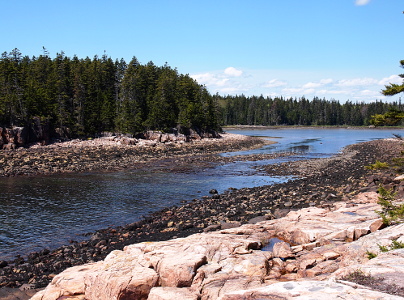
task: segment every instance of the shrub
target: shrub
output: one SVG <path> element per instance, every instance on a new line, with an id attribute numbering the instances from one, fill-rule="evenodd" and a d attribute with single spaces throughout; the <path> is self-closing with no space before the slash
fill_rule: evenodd
<path id="1" fill-rule="evenodd" d="M 401 249 L 404 248 L 404 243 L 397 241 L 397 239 L 394 240 L 393 239 L 391 245 L 387 246 L 378 245 L 381 252 L 386 252 L 397 249 Z"/>
<path id="2" fill-rule="evenodd" d="M 400 222 L 404 219 L 404 204 L 394 204 L 396 193 L 393 192 L 393 189 L 387 190 L 380 184 L 378 191 L 379 192 L 378 203 L 382 206 L 382 210 L 377 212 L 382 218 L 384 224 L 389 225 Z"/>
<path id="3" fill-rule="evenodd" d="M 374 258 L 377 257 L 377 254 L 373 253 L 374 252 L 367 251 L 366 253 L 369 260 Z"/>
<path id="4" fill-rule="evenodd" d="M 366 169 L 374 170 L 387 169 L 389 168 L 389 164 L 384 162 L 381 162 L 377 160 L 376 161 L 375 163 L 368 166 L 365 166 Z"/>

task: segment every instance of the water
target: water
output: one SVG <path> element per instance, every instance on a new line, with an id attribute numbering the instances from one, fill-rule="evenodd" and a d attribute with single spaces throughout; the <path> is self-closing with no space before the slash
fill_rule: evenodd
<path id="1" fill-rule="evenodd" d="M 277 142 L 274 144 L 265 146 L 259 149 L 248 151 L 242 151 L 222 154 L 225 155 L 234 155 L 286 152 L 298 152 L 304 154 L 307 158 L 314 157 L 329 156 L 338 153 L 344 147 L 351 144 L 378 139 L 387 138 L 392 138 L 394 134 L 403 135 L 404 129 L 373 129 L 341 128 L 279 128 L 277 129 L 265 129 L 243 130 L 228 130 L 232 133 L 242 134 L 252 136 L 262 137 Z"/>
<path id="2" fill-rule="evenodd" d="M 111 226 L 119 226 L 139 220 L 142 216 L 154 211 L 207 195 L 210 189 L 217 189 L 220 193 L 230 188 L 254 187 L 287 181 L 291 177 L 271 177 L 257 171 L 253 167 L 259 165 L 283 161 L 290 158 L 252 162 L 240 162 L 217 166 L 213 169 L 201 170 L 196 174 L 178 174 L 129 170 L 110 173 L 94 173 L 47 176 L 7 178 L 0 178 L 0 260 L 13 258 L 18 254 L 22 255 L 45 248 L 53 248 L 66 244 L 71 240 L 79 241 L 85 238 L 83 234 Z M 297 150 L 305 157 L 327 156 L 336 153 L 343 147 L 350 144 L 380 138 L 392 137 L 393 133 L 400 134 L 401 130 L 381 130 L 327 129 L 278 129 L 274 130 L 230 130 L 228 132 L 265 137 L 278 142 L 259 149 L 234 153 L 224 153 L 223 155 L 262 153 L 270 153 Z"/>
<path id="3" fill-rule="evenodd" d="M 67 243 L 71 240 L 79 241 L 85 239 L 83 234 L 111 226 L 124 225 L 138 220 L 145 214 L 155 211 L 209 194 L 211 188 L 217 189 L 220 193 L 231 187 L 236 188 L 259 186 L 285 181 L 288 177 L 269 177 L 254 171 L 248 162 L 238 164 L 234 163 L 228 166 L 219 166 L 212 170 L 203 170 L 195 174 L 151 173 L 143 171 L 125 171 L 109 173 L 92 173 L 71 175 L 41 176 L 26 178 L 0 178 L 0 185 L 0 225 L 0 260 L 11 259 L 17 254 L 25 254 L 45 248 L 55 248 Z"/>

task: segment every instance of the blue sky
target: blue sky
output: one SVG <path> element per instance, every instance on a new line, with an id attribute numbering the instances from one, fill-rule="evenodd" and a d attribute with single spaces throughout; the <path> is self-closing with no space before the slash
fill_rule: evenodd
<path id="1" fill-rule="evenodd" d="M 166 62 L 181 73 L 189 74 L 212 93 L 236 95 L 235 94 L 294 97 L 319 98 L 368 102 L 376 100 L 390 101 L 397 100 L 401 96 L 385 97 L 379 93 L 385 84 L 403 82 L 397 75 L 404 72 L 399 66 L 399 61 L 404 59 L 404 40 L 402 35 L 404 26 L 404 2 L 400 0 L 208 0 L 201 1 L 197 0 L 80 0 L 59 1 L 53 0 L 0 0 L 1 52 L 18 48 L 25 56 L 41 55 L 43 45 L 53 57 L 62 51 L 69 57 L 76 55 L 80 58 L 106 54 L 114 59 L 123 57 L 128 63 L 134 55 L 142 64 L 152 61 L 159 66 Z"/>

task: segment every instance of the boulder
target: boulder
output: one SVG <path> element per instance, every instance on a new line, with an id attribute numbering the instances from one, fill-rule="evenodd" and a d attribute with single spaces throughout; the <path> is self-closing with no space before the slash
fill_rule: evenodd
<path id="1" fill-rule="evenodd" d="M 139 266 L 135 267 L 127 262 L 122 261 L 120 257 L 114 257 L 114 264 L 109 260 L 93 264 L 89 264 L 70 268 L 55 277 L 45 290 L 41 291 L 34 296 L 31 300 L 47 300 L 63 298 L 64 299 L 69 299 L 69 297 L 85 297 L 82 299 L 92 299 L 107 300 L 114 299 L 118 300 L 131 299 L 147 299 L 149 293 L 152 287 L 157 286 L 158 280 L 158 274 L 152 269 Z"/>
<path id="2" fill-rule="evenodd" d="M 55 138 L 59 140 L 63 141 L 71 139 L 72 136 L 71 131 L 69 128 L 65 127 L 61 127 L 59 128 L 55 128 L 54 135 Z"/>
<path id="3" fill-rule="evenodd" d="M 205 255 L 201 254 L 191 254 L 183 255 L 179 260 L 178 253 L 169 253 L 168 255 L 164 255 L 162 259 L 157 261 L 153 266 L 157 271 L 160 277 L 160 285 L 163 287 L 190 287 L 192 283 L 194 277 L 198 268 L 207 262 Z"/>
<path id="4" fill-rule="evenodd" d="M 12 129 L 10 128 L 3 128 L 2 133 L 3 140 L 4 144 L 13 143 L 14 143 L 14 134 Z"/>
<path id="5" fill-rule="evenodd" d="M 27 138 L 28 136 L 28 129 L 23 127 L 14 127 L 12 131 L 13 132 L 14 140 L 14 145 L 15 143 L 17 147 L 21 147 L 26 145 Z"/>
<path id="6" fill-rule="evenodd" d="M 40 118 L 34 117 L 29 125 L 28 131 L 27 142 L 28 143 L 39 143 L 43 145 L 49 144 L 51 135 L 49 123 L 48 121 L 41 121 Z"/>
<path id="7" fill-rule="evenodd" d="M 3 147 L 4 150 L 15 150 L 17 147 L 15 143 L 6 143 L 8 144 L 4 144 Z"/>
<path id="8" fill-rule="evenodd" d="M 199 140 L 203 139 L 201 137 L 195 130 L 191 129 L 189 130 L 189 134 L 188 136 L 189 140 Z"/>
<path id="9" fill-rule="evenodd" d="M 154 141 L 159 142 L 161 141 L 162 133 L 158 131 L 147 131 L 144 135 L 147 140 L 151 140 Z"/>
<path id="10" fill-rule="evenodd" d="M 3 139 L 3 132 L 4 130 L 1 126 L 0 128 L 0 149 L 2 149 L 4 144 L 5 144 L 4 140 Z"/>
<path id="11" fill-rule="evenodd" d="M 126 268 L 123 265 L 122 268 L 116 269 L 119 266 L 112 265 L 110 269 L 105 269 L 97 270 L 89 274 L 85 278 L 85 284 L 89 287 L 85 289 L 85 295 L 86 299 L 97 299 L 102 300 L 115 299 L 119 300 L 134 299 L 147 299 L 150 291 L 155 286 L 157 286 L 159 276 L 153 269 L 142 267 Z"/>
<path id="12" fill-rule="evenodd" d="M 273 253 L 274 257 L 283 258 L 294 257 L 291 248 L 289 244 L 284 242 L 277 242 L 273 247 Z"/>

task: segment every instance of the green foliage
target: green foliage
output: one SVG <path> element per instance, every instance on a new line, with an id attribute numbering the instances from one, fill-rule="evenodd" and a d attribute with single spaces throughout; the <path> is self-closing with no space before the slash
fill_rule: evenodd
<path id="1" fill-rule="evenodd" d="M 187 75 L 182 75 L 167 65 L 159 67 L 150 62 L 145 65 L 140 64 L 135 57 L 127 64 L 123 59 L 114 61 L 108 56 L 80 59 L 75 56 L 70 58 L 59 52 L 52 60 L 45 48 L 42 56 L 30 58 L 21 54 L 17 48 L 9 53 L 4 52 L 0 59 L 0 127 L 25 126 L 35 117 L 48 120 L 51 127 L 67 129 L 75 136 L 93 136 L 105 131 L 116 131 L 128 133 L 134 133 L 148 129 L 168 131 L 175 127 L 195 127 L 202 130 L 220 130 L 216 99 L 209 94 L 206 89 Z"/>
<path id="2" fill-rule="evenodd" d="M 392 159 L 392 165 L 391 167 L 397 171 L 399 173 L 403 173 L 404 169 L 404 151 L 401 151 L 401 153 L 400 157 L 396 157 Z"/>
<path id="3" fill-rule="evenodd" d="M 392 241 L 392 245 L 390 246 L 390 250 L 401 249 L 403 249 L 404 247 L 404 243 L 402 242 L 397 241 L 397 239 Z"/>
<path id="4" fill-rule="evenodd" d="M 389 168 L 389 164 L 388 164 L 384 162 L 381 162 L 377 160 L 376 161 L 375 163 L 368 166 L 365 166 L 366 169 L 374 170 L 387 169 Z"/>
<path id="5" fill-rule="evenodd" d="M 389 250 L 387 246 L 383 246 L 378 244 L 378 246 L 381 252 L 388 252 Z"/>
<path id="6" fill-rule="evenodd" d="M 389 225 L 397 222 L 401 222 L 404 218 L 404 204 L 396 204 L 394 203 L 396 195 L 392 189 L 388 190 L 381 185 L 380 184 L 378 191 L 379 192 L 378 203 L 382 206 L 382 210 L 377 212 L 382 218 L 384 224 Z"/>
<path id="7" fill-rule="evenodd" d="M 344 103 L 334 100 L 329 101 L 315 97 L 311 100 L 302 97 L 298 99 L 294 98 L 286 99 L 282 97 L 273 98 L 269 97 L 258 96 L 247 97 L 243 95 L 222 97 L 217 95 L 217 101 L 220 105 L 220 111 L 221 121 L 223 125 L 263 125 L 267 126 L 286 125 L 313 125 L 317 126 L 330 125 L 350 125 L 357 126 L 370 125 L 371 116 L 378 114 L 383 114 L 387 112 L 391 109 L 402 110 L 401 103 L 394 102 L 390 103 L 385 103 L 381 101 L 377 101 L 369 103 L 354 103 L 348 100 Z"/>
<path id="8" fill-rule="evenodd" d="M 404 91 L 404 80 L 403 83 L 400 85 L 396 84 L 392 84 L 386 85 L 384 90 L 382 90 L 382 94 L 386 96 L 388 96 L 395 95 Z M 404 60 L 401 60 L 400 63 L 400 67 L 404 68 Z M 404 79 L 404 74 L 400 74 L 399 76 Z"/>
<path id="9" fill-rule="evenodd" d="M 377 254 L 374 253 L 369 251 L 366 251 L 367 256 L 369 260 L 374 258 L 377 257 Z"/>
<path id="10" fill-rule="evenodd" d="M 391 241 L 393 242 L 390 245 L 386 246 L 378 245 L 379 248 L 381 252 L 386 252 L 397 249 L 403 249 L 404 247 L 404 243 L 397 241 L 397 239 Z"/>
<path id="11" fill-rule="evenodd" d="M 389 111 L 383 114 L 378 114 L 371 116 L 370 123 L 376 126 L 392 126 L 397 125 L 401 122 L 404 117 L 404 112 L 390 107 Z"/>

